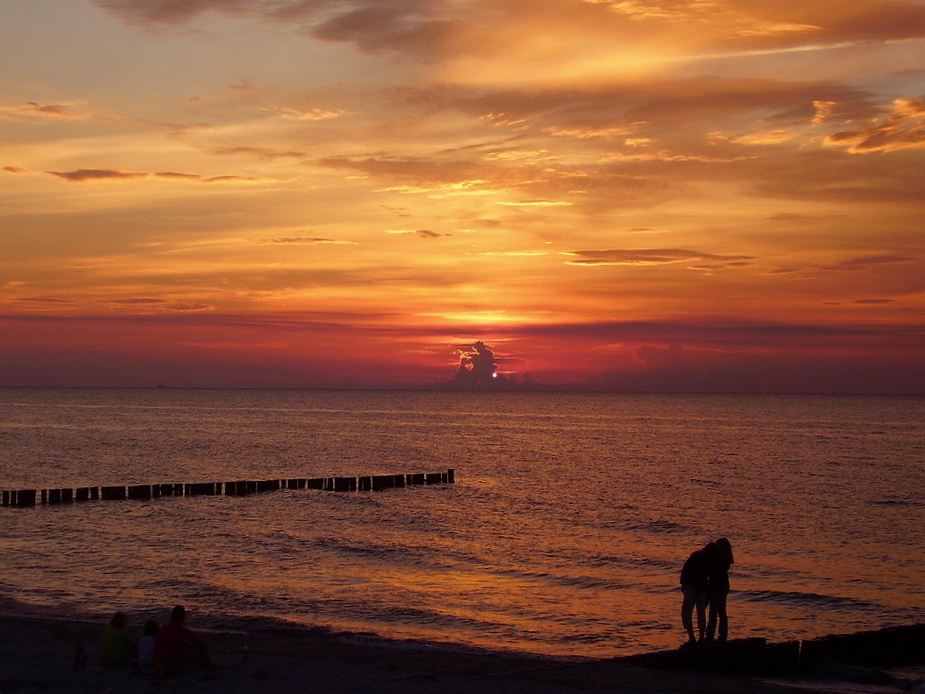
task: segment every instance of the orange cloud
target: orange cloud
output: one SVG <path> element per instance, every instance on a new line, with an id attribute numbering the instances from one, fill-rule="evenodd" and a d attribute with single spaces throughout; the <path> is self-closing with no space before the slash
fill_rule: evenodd
<path id="1" fill-rule="evenodd" d="M 710 265 L 713 270 L 722 267 L 740 267 L 747 266 L 755 258 L 743 255 L 721 255 L 709 254 L 685 249 L 665 248 L 663 249 L 631 249 L 589 250 L 571 251 L 566 255 L 577 256 L 577 260 L 569 260 L 567 264 L 589 266 L 612 265 L 662 265 L 682 262 L 705 261 L 721 261 Z"/>
<path id="2" fill-rule="evenodd" d="M 893 105 L 892 113 L 877 123 L 863 129 L 838 132 L 828 136 L 827 142 L 831 144 L 847 145 L 851 153 L 887 152 L 900 150 L 925 148 L 925 99 L 896 99 Z"/>

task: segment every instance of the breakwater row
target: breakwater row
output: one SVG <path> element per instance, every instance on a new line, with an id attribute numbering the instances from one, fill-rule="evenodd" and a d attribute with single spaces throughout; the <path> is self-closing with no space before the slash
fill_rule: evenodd
<path id="1" fill-rule="evenodd" d="M 293 490 L 310 489 L 334 492 L 375 492 L 410 486 L 445 484 L 455 484 L 455 470 L 451 468 L 443 472 L 355 476 L 339 476 L 194 483 L 168 483 L 156 484 L 92 486 L 88 487 L 11 490 L 3 490 L 0 495 L 4 507 L 26 508 L 41 505 L 57 505 L 92 501 L 139 500 L 143 501 L 165 497 L 215 496 L 243 496 L 287 489 Z"/>

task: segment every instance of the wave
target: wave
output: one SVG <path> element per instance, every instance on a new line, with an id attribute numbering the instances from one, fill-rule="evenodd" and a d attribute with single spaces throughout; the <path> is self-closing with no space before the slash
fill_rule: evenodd
<path id="1" fill-rule="evenodd" d="M 768 602 L 796 606 L 805 606 L 820 607 L 835 610 L 849 609 L 854 610 L 860 610 L 882 609 L 881 605 L 868 601 L 855 598 L 796 591 L 752 590 L 735 591 L 737 598 L 748 602 Z"/>
<path id="2" fill-rule="evenodd" d="M 920 508 L 925 507 L 925 500 L 913 499 L 888 498 L 886 499 L 874 500 L 869 503 L 875 506 L 900 507 L 913 507 Z"/>
<path id="3" fill-rule="evenodd" d="M 656 519 L 656 520 L 636 522 L 627 524 L 626 529 L 631 531 L 638 530 L 658 534 L 684 532 L 690 529 L 686 526 L 675 522 L 662 519 Z"/>

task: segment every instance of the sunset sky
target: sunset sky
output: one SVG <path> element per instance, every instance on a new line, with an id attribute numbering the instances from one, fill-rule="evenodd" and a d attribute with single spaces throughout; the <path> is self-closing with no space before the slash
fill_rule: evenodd
<path id="1" fill-rule="evenodd" d="M 0 386 L 399 387 L 446 383 L 477 339 L 493 349 L 500 374 L 560 387 L 630 390 L 925 393 L 925 2 L 909 0 L 19 0 L 0 1 Z"/>

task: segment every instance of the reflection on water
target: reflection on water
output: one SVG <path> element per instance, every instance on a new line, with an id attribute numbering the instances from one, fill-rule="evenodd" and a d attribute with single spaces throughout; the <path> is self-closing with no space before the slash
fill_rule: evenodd
<path id="1" fill-rule="evenodd" d="M 24 488 L 428 471 L 456 467 L 457 485 L 347 494 L 288 490 L 255 497 L 201 497 L 140 502 L 103 502 L 26 510 L 0 509 L 5 532 L 0 540 L 0 593 L 27 607 L 102 618 L 120 607 L 140 618 L 180 601 L 197 611 L 197 621 L 223 626 L 273 619 L 379 635 L 559 655 L 609 656 L 680 644 L 678 571 L 691 550 L 722 534 L 732 539 L 736 552 L 729 608 L 732 636 L 804 637 L 922 620 L 925 614 L 924 574 L 925 400 L 914 398 L 851 398 L 400 392 L 0 390 L 0 488 Z"/>

